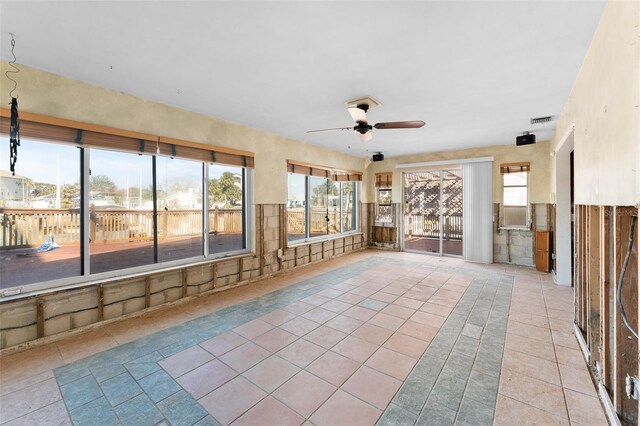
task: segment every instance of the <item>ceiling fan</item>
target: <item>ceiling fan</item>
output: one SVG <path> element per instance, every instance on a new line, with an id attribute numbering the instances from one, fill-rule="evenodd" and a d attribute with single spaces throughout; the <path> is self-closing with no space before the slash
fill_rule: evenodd
<path id="1" fill-rule="evenodd" d="M 366 114 L 369 108 L 368 103 L 361 103 L 354 106 L 349 106 L 348 110 L 356 125 L 352 127 L 347 127 L 311 130 L 306 132 L 309 133 L 342 130 L 352 130 L 360 134 L 360 141 L 365 142 L 372 140 L 372 129 L 396 129 L 419 128 L 424 126 L 425 122 L 420 120 L 414 121 L 381 122 L 373 125 L 368 124 Z"/>

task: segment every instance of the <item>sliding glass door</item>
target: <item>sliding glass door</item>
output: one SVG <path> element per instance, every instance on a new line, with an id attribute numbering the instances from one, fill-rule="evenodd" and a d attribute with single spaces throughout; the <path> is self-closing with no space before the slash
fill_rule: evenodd
<path id="1" fill-rule="evenodd" d="M 431 171 L 409 172 L 403 173 L 404 221 L 404 250 L 413 251 L 458 256 L 462 256 L 462 175 L 460 170 L 433 170 Z"/>

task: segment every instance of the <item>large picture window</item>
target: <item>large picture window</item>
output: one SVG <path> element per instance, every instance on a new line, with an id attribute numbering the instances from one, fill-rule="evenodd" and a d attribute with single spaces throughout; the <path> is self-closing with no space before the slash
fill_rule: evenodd
<path id="1" fill-rule="evenodd" d="M 209 217 L 208 236 L 210 253 L 223 253 L 246 249 L 245 228 L 246 215 L 245 208 L 246 204 L 244 191 L 245 183 L 245 172 L 243 168 L 213 164 L 208 166 L 208 183 Z"/>
<path id="2" fill-rule="evenodd" d="M 329 177 L 311 176 L 289 172 L 288 179 L 288 199 L 287 206 L 288 242 L 294 242 L 336 234 L 351 232 L 357 230 L 357 199 L 358 184 L 354 181 L 338 181 Z"/>
<path id="3" fill-rule="evenodd" d="M 16 165 L 15 176 L 9 170 L 8 148 L 0 150 L 0 291 L 19 285 L 80 276 L 82 272 L 81 243 L 81 170 L 80 166 L 81 150 L 75 147 L 55 144 L 23 138 L 20 147 L 20 157 Z M 1 147 L 9 147 L 8 138 L 2 137 Z"/>
<path id="4" fill-rule="evenodd" d="M 120 152 L 93 149 L 90 154 L 89 213 L 90 270 L 93 274 L 154 263 L 153 189 L 152 157 Z"/>
<path id="5" fill-rule="evenodd" d="M 114 134 L 45 123 L 52 121 L 44 118 L 42 122 L 21 121 L 22 138 L 15 176 L 9 170 L 8 150 L 0 150 L 0 297 L 46 288 L 82 283 L 97 278 L 119 277 L 169 266 L 187 264 L 205 259 L 242 253 L 250 247 L 249 222 L 246 207 L 249 197 L 253 157 L 236 150 L 213 151 L 204 146 L 142 135 L 148 139 L 122 136 L 127 133 L 113 128 Z M 8 120 L 3 116 L 0 120 L 2 146 L 8 146 Z"/>

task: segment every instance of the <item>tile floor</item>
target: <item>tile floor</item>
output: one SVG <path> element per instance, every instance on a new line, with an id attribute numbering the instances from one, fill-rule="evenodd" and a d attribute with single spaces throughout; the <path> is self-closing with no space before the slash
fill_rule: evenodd
<path id="1" fill-rule="evenodd" d="M 291 425 L 456 424 L 607 424 L 571 328 L 571 290 L 553 285 L 548 274 L 506 265 L 476 265 L 456 259 L 369 250 L 284 274 L 278 277 L 206 297 L 0 358 L 0 424 L 164 425 Z"/>

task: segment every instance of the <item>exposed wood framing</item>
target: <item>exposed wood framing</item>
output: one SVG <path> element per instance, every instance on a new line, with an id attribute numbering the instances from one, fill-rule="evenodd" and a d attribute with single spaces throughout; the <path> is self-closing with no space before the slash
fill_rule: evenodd
<path id="1" fill-rule="evenodd" d="M 185 297 L 187 296 L 188 284 L 188 271 L 185 267 L 185 269 L 182 269 L 182 292 L 181 297 Z"/>
<path id="2" fill-rule="evenodd" d="M 265 232 L 264 205 L 262 204 L 259 205 L 260 227 L 260 231 L 258 237 L 260 242 L 259 249 L 259 274 L 260 276 L 264 275 L 265 258 L 264 253 L 264 236 Z"/>
<path id="3" fill-rule="evenodd" d="M 601 318 L 600 314 L 601 286 L 599 282 L 600 274 L 600 216 L 599 207 L 595 206 L 588 206 L 588 213 L 588 264 L 589 301 L 588 342 L 590 349 L 591 359 L 595 361 L 601 359 Z"/>
<path id="4" fill-rule="evenodd" d="M 217 263 L 213 263 L 211 266 L 211 270 L 213 287 L 214 289 L 217 288 Z"/>
<path id="5" fill-rule="evenodd" d="M 37 337 L 40 338 L 44 337 L 45 333 L 45 329 L 44 324 L 45 320 L 44 315 L 45 307 L 45 303 L 43 299 L 38 299 L 36 302 L 37 327 Z"/>
<path id="6" fill-rule="evenodd" d="M 99 285 L 97 286 L 98 296 L 98 321 L 102 321 L 104 318 L 104 287 L 103 285 Z"/>
<path id="7" fill-rule="evenodd" d="M 145 279 L 145 308 L 151 307 L 150 306 L 150 301 L 151 293 L 150 289 L 151 285 L 151 276 L 146 276 Z"/>

